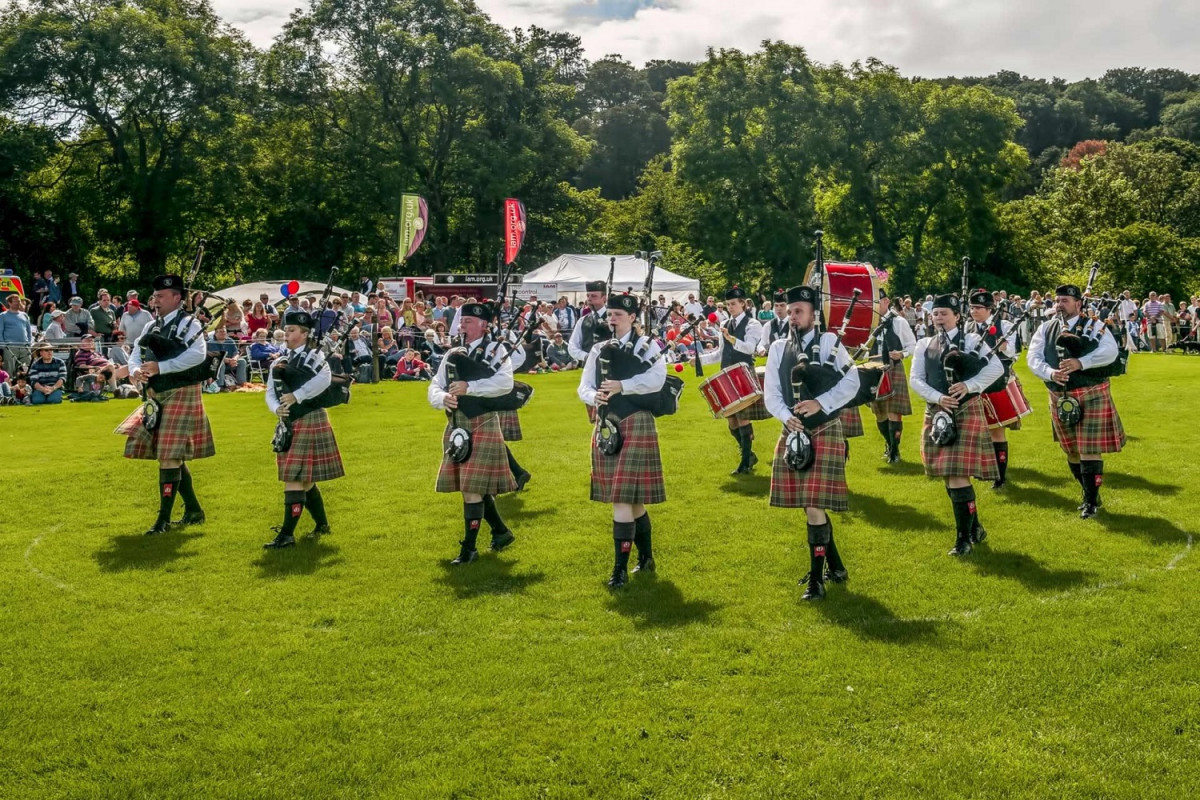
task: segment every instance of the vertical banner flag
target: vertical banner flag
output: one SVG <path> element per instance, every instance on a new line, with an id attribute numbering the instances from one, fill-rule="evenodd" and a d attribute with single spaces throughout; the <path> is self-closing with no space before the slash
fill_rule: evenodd
<path id="1" fill-rule="evenodd" d="M 428 219 L 428 207 L 426 201 L 417 194 L 403 194 L 401 200 L 401 207 L 399 229 L 399 260 L 401 265 L 416 252 L 423 240 L 426 231 Z"/>
<path id="2" fill-rule="evenodd" d="M 508 197 L 505 201 L 505 265 L 511 264 L 516 259 L 524 240 L 526 231 L 526 211 L 524 205 L 519 200 Z"/>

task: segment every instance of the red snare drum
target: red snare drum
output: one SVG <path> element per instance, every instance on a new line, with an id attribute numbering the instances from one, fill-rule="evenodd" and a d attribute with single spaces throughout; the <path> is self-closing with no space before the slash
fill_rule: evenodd
<path id="1" fill-rule="evenodd" d="M 1031 409 L 1014 377 L 1010 376 L 1009 380 L 1004 390 L 991 393 L 984 395 L 987 401 L 984 406 L 986 420 L 990 428 L 994 429 L 1010 426 L 1021 418 L 1031 413 Z"/>
<path id="2" fill-rule="evenodd" d="M 889 399 L 895 392 L 891 377 L 889 368 L 884 368 L 881 378 L 875 393 L 874 401 L 877 402 Z"/>
<path id="3" fill-rule="evenodd" d="M 867 341 L 877 322 L 878 281 L 874 267 L 868 263 L 828 263 L 824 263 L 824 277 L 822 282 L 823 304 L 823 324 L 827 330 L 838 330 L 853 295 L 854 288 L 860 289 L 861 293 L 842 341 L 847 350 L 858 347 Z M 805 284 L 811 285 L 810 279 L 816 263 L 810 265 L 804 279 Z"/>
<path id="4" fill-rule="evenodd" d="M 762 395 L 754 372 L 748 365 L 739 363 L 729 367 L 699 384 L 699 389 L 715 417 L 726 418 L 753 405 Z"/>
<path id="5" fill-rule="evenodd" d="M 860 387 L 854 398 L 847 407 L 863 405 L 888 399 L 895 391 L 889 370 L 877 364 L 857 365 Z"/>

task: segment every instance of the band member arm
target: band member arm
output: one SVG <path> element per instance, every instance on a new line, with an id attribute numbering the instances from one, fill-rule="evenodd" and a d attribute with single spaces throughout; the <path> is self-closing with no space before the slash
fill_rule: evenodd
<path id="1" fill-rule="evenodd" d="M 787 343 L 787 339 L 780 339 L 772 343 L 768 351 L 767 362 L 763 385 L 764 397 L 764 403 L 769 413 L 778 420 L 785 425 L 794 415 L 792 411 L 785 403 L 779 380 L 779 363 Z"/>
<path id="2" fill-rule="evenodd" d="M 935 405 L 940 402 L 942 394 L 927 383 L 925 371 L 925 352 L 932 339 L 926 338 L 917 343 L 915 347 L 910 369 L 909 381 L 914 390 L 928 403 Z"/>
<path id="3" fill-rule="evenodd" d="M 332 372 L 327 363 L 322 362 L 321 366 L 314 376 L 301 386 L 291 392 L 295 398 L 297 403 L 302 403 L 319 395 L 332 384 Z M 276 412 L 280 403 L 280 398 L 276 397 L 274 381 L 266 380 L 266 402 L 269 409 L 272 413 Z M 299 353 L 292 353 L 289 357 L 299 357 Z"/>
<path id="4" fill-rule="evenodd" d="M 596 406 L 596 399 L 597 387 L 594 381 L 596 370 L 596 362 L 601 344 L 596 344 L 587 355 L 584 366 L 581 372 L 579 385 L 577 389 L 577 395 L 582 402 L 589 406 Z"/>
<path id="5" fill-rule="evenodd" d="M 716 346 L 710 350 L 704 348 L 700 336 L 700 330 L 695 331 L 695 340 L 699 346 L 699 357 L 701 364 L 708 365 L 720 363 L 722 359 L 722 352 L 726 344 L 723 335 L 716 338 Z"/>
<path id="6" fill-rule="evenodd" d="M 434 409 L 441 410 L 445 410 L 445 398 L 448 394 L 446 390 L 448 386 L 446 374 L 447 366 L 447 361 L 443 359 L 427 390 L 427 398 L 430 404 Z"/>
<path id="7" fill-rule="evenodd" d="M 752 318 L 747 323 L 744 340 L 735 339 L 731 345 L 734 350 L 742 354 L 753 355 L 757 349 L 762 337 L 762 325 L 756 320 Z M 731 319 L 730 323 L 732 326 L 733 322 Z M 724 343 L 724 338 L 722 335 L 722 340 Z"/>
<path id="8" fill-rule="evenodd" d="M 973 378 L 963 381 L 970 394 L 982 394 L 985 389 L 1004 375 L 1004 368 L 997 355 L 993 352 L 989 356 L 983 368 Z"/>
<path id="9" fill-rule="evenodd" d="M 894 332 L 900 339 L 902 346 L 902 351 L 905 358 L 912 356 L 916 346 L 916 338 L 912 329 L 904 318 L 898 316 L 893 319 L 891 323 Z"/>
<path id="10" fill-rule="evenodd" d="M 1095 337 L 1098 343 L 1097 348 L 1079 359 L 1083 370 L 1109 365 L 1118 358 L 1118 347 L 1115 339 L 1108 330 L 1106 325 L 1093 321 L 1092 326 L 1101 325 L 1101 332 L 1099 337 Z M 1093 330 L 1089 335 L 1095 335 Z"/>
<path id="11" fill-rule="evenodd" d="M 582 343 L 583 329 L 582 320 L 575 325 L 568 343 L 568 351 L 572 359 L 578 362 L 582 362 L 588 358 L 590 354 L 582 349 Z"/>
<path id="12" fill-rule="evenodd" d="M 183 333 L 191 342 L 187 350 L 174 358 L 158 362 L 158 370 L 160 374 L 168 374 L 185 371 L 203 363 L 207 357 L 207 342 L 205 337 L 200 334 L 202 327 L 199 322 L 192 320 Z M 129 361 L 129 370 L 131 374 L 142 367 L 140 343 L 145 330 L 131 349 Z"/>
<path id="13" fill-rule="evenodd" d="M 1053 326 L 1053 321 L 1047 321 L 1040 325 L 1032 335 L 1027 351 L 1026 360 L 1028 366 L 1035 376 L 1044 381 L 1053 381 L 1054 370 L 1044 359 L 1045 338 L 1048 327 Z"/>
<path id="14" fill-rule="evenodd" d="M 841 379 L 830 390 L 815 398 L 825 413 L 832 414 L 850 402 L 858 392 L 860 384 L 859 375 L 852 359 L 833 333 L 826 333 L 822 335 L 821 350 L 821 358 L 824 363 L 830 363 L 830 355 L 834 356 L 832 360 L 837 369 L 843 372 Z M 836 345 L 836 354 L 833 350 Z"/>
<path id="15" fill-rule="evenodd" d="M 658 357 L 646 371 L 637 375 L 621 380 L 623 394 L 638 395 L 651 394 L 660 390 L 665 383 L 667 374 L 665 361 Z M 656 355 L 658 348 L 654 348 Z"/>

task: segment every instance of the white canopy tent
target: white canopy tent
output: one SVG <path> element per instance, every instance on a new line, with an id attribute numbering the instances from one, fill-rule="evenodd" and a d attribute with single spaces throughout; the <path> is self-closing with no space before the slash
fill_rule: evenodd
<path id="1" fill-rule="evenodd" d="M 557 284 L 555 297 L 566 296 L 570 302 L 576 303 L 584 299 L 586 281 L 607 280 L 610 268 L 610 255 L 563 254 L 546 264 L 522 276 L 522 285 L 539 284 Z M 655 268 L 652 285 L 652 300 L 663 294 L 668 303 L 674 300 L 686 302 L 689 292 L 700 299 L 700 282 L 668 271 L 660 265 Z M 616 256 L 613 284 L 614 292 L 630 290 L 634 293 L 640 293 L 644 287 L 649 262 L 632 256 Z"/>
<path id="2" fill-rule="evenodd" d="M 262 281 L 253 283 L 243 284 L 217 290 L 211 293 L 204 303 L 205 307 L 211 311 L 223 305 L 222 300 L 234 300 L 240 306 L 245 299 L 257 302 L 261 294 L 266 294 L 272 303 L 278 307 L 287 302 L 279 288 L 290 281 Z M 309 297 L 313 303 L 318 299 L 325 288 L 325 284 L 311 281 L 299 281 L 300 286 L 299 297 Z M 350 293 L 350 290 L 340 288 L 335 285 L 332 290 L 334 294 Z"/>

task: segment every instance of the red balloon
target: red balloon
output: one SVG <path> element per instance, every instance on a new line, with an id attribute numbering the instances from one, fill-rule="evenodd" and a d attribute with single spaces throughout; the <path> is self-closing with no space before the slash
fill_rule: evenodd
<path id="1" fill-rule="evenodd" d="M 289 294 L 295 294 L 300 291 L 300 284 L 298 280 L 293 280 L 288 283 Z"/>
<path id="2" fill-rule="evenodd" d="M 675 370 L 678 374 L 678 372 L 683 372 L 685 366 L 681 363 L 677 363 L 673 366 L 675 366 Z"/>
<path id="3" fill-rule="evenodd" d="M 717 323 L 719 319 L 718 315 L 715 313 L 710 313 L 708 316 L 708 321 L 711 323 Z"/>

